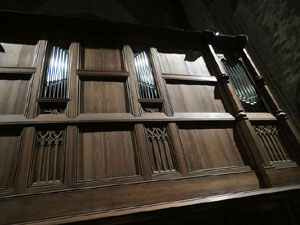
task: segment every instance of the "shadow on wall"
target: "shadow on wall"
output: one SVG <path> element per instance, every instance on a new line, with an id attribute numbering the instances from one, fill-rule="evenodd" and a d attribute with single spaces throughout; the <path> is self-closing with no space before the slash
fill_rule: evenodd
<path id="1" fill-rule="evenodd" d="M 300 119 L 300 78 L 299 76 L 297 83 L 296 95 L 296 99 L 297 115 L 298 119 Z"/>

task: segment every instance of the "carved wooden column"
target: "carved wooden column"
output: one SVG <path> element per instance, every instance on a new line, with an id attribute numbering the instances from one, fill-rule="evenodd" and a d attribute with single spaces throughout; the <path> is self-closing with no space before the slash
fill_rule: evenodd
<path id="1" fill-rule="evenodd" d="M 47 43 L 47 42 L 42 40 L 40 41 L 39 42 L 39 48 L 36 65 L 36 69 L 32 79 L 31 89 L 30 91 L 31 93 L 28 105 L 27 118 L 33 118 L 36 116 L 38 108 L 38 104 L 37 100 L 39 96 L 38 96 L 42 81 L 43 69 L 44 60 L 46 51 Z"/>
<path id="2" fill-rule="evenodd" d="M 31 155 L 34 144 L 34 140 L 35 128 L 33 127 L 27 127 L 23 129 L 22 136 L 21 149 L 20 156 L 20 160 L 18 164 L 18 167 L 16 177 L 16 192 L 19 193 L 23 193 L 25 192 L 28 185 L 28 177 L 30 169 L 30 163 Z"/>
<path id="3" fill-rule="evenodd" d="M 236 130 L 245 149 L 247 156 L 249 159 L 251 166 L 255 171 L 260 181 L 262 187 L 270 187 L 270 182 L 268 177 L 264 169 L 264 161 L 260 149 L 262 149 L 261 143 L 258 139 L 252 126 L 244 111 L 242 106 L 232 86 L 229 82 L 229 77 L 226 72 L 219 60 L 213 48 L 210 44 L 206 49 L 205 54 L 206 55 L 205 60 L 212 74 L 216 76 L 219 82 L 218 87 L 225 105 L 229 112 L 235 117 L 236 121 Z"/>
<path id="4" fill-rule="evenodd" d="M 178 163 L 179 170 L 182 174 L 184 176 L 188 176 L 188 168 L 187 163 L 184 156 L 183 148 L 182 144 L 180 140 L 180 136 L 178 130 L 177 124 L 173 122 L 172 122 L 168 124 L 168 125 L 170 137 L 174 146 L 174 148 L 176 156 Z M 170 102 L 167 90 L 165 81 L 162 76 L 162 74 L 157 56 L 158 56 L 158 53 L 156 49 L 152 48 L 151 49 L 151 54 L 153 62 L 155 73 L 157 77 L 158 85 L 158 87 L 164 100 L 164 104 L 165 114 L 170 117 L 172 117 L 174 113 Z"/>
<path id="5" fill-rule="evenodd" d="M 79 93 L 79 89 L 78 87 L 79 83 L 79 79 L 77 73 L 79 58 L 79 43 L 72 43 L 70 47 L 70 56 L 69 73 L 68 92 L 68 96 L 70 100 L 68 104 L 67 111 L 67 116 L 73 118 L 77 116 L 78 116 L 78 111 Z"/>
<path id="6" fill-rule="evenodd" d="M 245 48 L 242 53 L 242 59 L 258 89 L 259 89 L 263 96 L 266 100 L 271 111 L 277 119 L 278 124 L 278 128 L 283 138 L 282 138 L 284 142 L 288 147 L 289 152 L 298 164 L 300 161 L 300 139 L 299 135 L 294 129 L 286 114 L 281 110 L 267 86 L 265 81 L 253 63 Z"/>
<path id="7" fill-rule="evenodd" d="M 128 82 L 130 88 L 129 89 L 129 98 L 131 98 L 132 106 L 132 114 L 135 116 L 140 117 L 141 115 L 142 110 L 139 102 L 138 101 L 138 97 L 137 93 L 138 93 L 134 76 L 134 72 L 132 66 L 133 53 L 130 47 L 129 46 L 125 46 L 123 50 L 124 56 L 124 64 L 127 65 L 127 69 L 129 73 Z M 139 147 L 140 154 L 141 160 L 142 173 L 145 179 L 147 180 L 151 179 L 152 173 L 149 157 L 147 150 L 146 134 L 145 133 L 144 125 L 140 123 L 136 124 L 135 124 L 134 128 L 136 135 L 137 139 L 137 143 Z"/>

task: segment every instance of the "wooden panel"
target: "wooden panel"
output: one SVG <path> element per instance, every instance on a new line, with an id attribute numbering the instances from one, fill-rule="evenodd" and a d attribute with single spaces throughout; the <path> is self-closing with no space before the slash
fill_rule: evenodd
<path id="1" fill-rule="evenodd" d="M 173 147 L 170 140 L 169 141 L 169 136 L 166 127 L 147 127 L 146 129 L 148 144 L 148 150 L 151 163 L 152 169 L 154 173 L 159 173 L 163 174 L 164 173 L 175 172 L 178 168 L 176 159 L 174 154 Z"/>
<path id="2" fill-rule="evenodd" d="M 118 113 L 129 112 L 128 99 L 126 83 L 122 82 L 110 81 L 93 81 L 81 80 L 81 88 L 80 109 L 81 113 Z"/>
<path id="3" fill-rule="evenodd" d="M 64 167 L 65 163 L 64 161 L 65 157 L 64 144 L 64 131 L 62 130 L 57 131 L 53 130 L 49 130 L 45 131 L 38 131 L 36 135 L 35 147 L 32 160 L 32 164 L 30 180 L 30 185 L 35 186 L 47 185 L 52 184 L 58 184 L 63 182 Z"/>
<path id="4" fill-rule="evenodd" d="M 204 85 L 182 84 L 175 84 L 167 83 L 167 87 L 174 112 L 225 112 L 225 109 L 221 100 L 218 95 L 217 90 L 215 86 Z"/>
<path id="5" fill-rule="evenodd" d="M 272 163 L 270 164 L 277 162 L 290 162 L 291 160 L 289 155 L 283 145 L 277 129 L 276 125 L 260 125 L 262 124 L 254 126 L 256 133 L 259 137 L 263 144 L 263 150 L 265 151 L 266 155 L 267 164 Z"/>
<path id="6" fill-rule="evenodd" d="M 63 192 L 46 193 L 24 196 L 18 196 L 13 198 L 6 198 L 0 199 L 0 203 L 1 217 L 0 224 L 10 224 L 24 221 L 31 223 L 32 221 L 43 222 L 50 224 L 68 222 L 80 220 L 80 214 L 93 216 L 94 213 L 98 212 L 97 216 L 102 217 L 110 216 L 104 213 L 113 210 L 110 215 L 119 215 L 122 208 L 131 209 L 126 213 L 131 213 L 141 211 L 148 211 L 163 208 L 175 207 L 180 202 L 172 202 L 176 200 L 190 199 L 200 197 L 203 201 L 208 198 L 202 198 L 207 196 L 253 190 L 259 188 L 258 182 L 254 172 L 246 172 L 248 173 L 231 174 L 224 176 L 195 177 L 170 180 L 169 182 L 145 182 L 118 186 L 87 188 L 89 189 L 70 190 Z M 56 220 L 50 221 L 40 221 L 47 218 L 56 218 Z M 156 204 L 151 206 L 148 209 L 146 204 Z M 217 200 L 222 199 L 222 196 L 217 196 Z M 231 196 L 226 194 L 225 199 Z M 241 197 L 241 193 L 236 196 Z M 202 200 L 198 199 L 196 203 Z M 167 204 L 163 205 L 157 203 Z"/>
<path id="7" fill-rule="evenodd" d="M 29 80 L 8 80 L 0 78 L 0 115 L 3 114 L 23 114 L 26 103 Z"/>
<path id="8" fill-rule="evenodd" d="M 204 61 L 203 57 L 201 56 L 196 60 L 192 62 L 183 60 L 185 59 L 185 54 L 171 54 L 159 53 L 159 58 L 162 71 L 162 73 L 175 74 L 197 75 L 204 76 L 210 76 L 210 74 L 208 70 Z"/>
<path id="9" fill-rule="evenodd" d="M 78 172 L 77 177 L 78 181 L 95 180 L 99 180 L 107 178 L 111 178 L 133 176 L 139 174 L 139 167 L 137 162 L 135 140 L 131 130 L 124 128 L 113 129 L 103 128 L 105 129 L 80 130 L 79 141 L 79 147 L 77 159 L 77 164 Z"/>
<path id="10" fill-rule="evenodd" d="M 295 167 L 285 168 L 266 168 L 266 172 L 269 178 L 272 185 L 272 187 L 279 186 L 288 185 L 299 184 L 300 182 L 300 168 L 293 166 Z"/>
<path id="11" fill-rule="evenodd" d="M 124 67 L 121 49 L 96 48 L 91 48 L 85 47 L 83 48 L 82 49 L 82 62 L 81 69 L 95 70 L 110 71 L 124 71 Z"/>
<path id="12" fill-rule="evenodd" d="M 12 188 L 13 186 L 15 175 L 17 164 L 19 151 L 20 137 L 20 133 L 18 132 L 13 132 L 9 130 L 5 129 L 7 131 L 0 133 L 0 190 L 5 189 Z"/>
<path id="13" fill-rule="evenodd" d="M 244 165 L 241 157 L 236 145 L 233 135 L 233 128 L 219 128 L 201 129 L 191 128 L 191 129 L 181 127 L 179 131 L 188 165 L 190 171 L 193 171 L 210 168 L 215 168 L 233 166 L 240 166 Z"/>
<path id="14" fill-rule="evenodd" d="M 0 52 L 0 67 L 33 67 L 33 63 L 35 55 L 35 45 L 27 45 L 17 44 L 1 43 L 2 46 L 5 52 Z"/>

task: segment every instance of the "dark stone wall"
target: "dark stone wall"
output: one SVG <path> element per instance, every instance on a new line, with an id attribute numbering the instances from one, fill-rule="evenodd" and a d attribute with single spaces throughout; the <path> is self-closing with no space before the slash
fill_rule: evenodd
<path id="1" fill-rule="evenodd" d="M 243 1 L 243 4 L 239 4 L 234 13 L 235 19 L 243 29 L 241 30 L 249 36 L 251 53 L 254 57 L 255 61 L 269 85 L 274 95 L 282 108 L 286 111 L 297 127 L 300 131 L 300 42 L 300 7 L 292 0 L 275 0 L 271 1 L 263 0 L 259 0 L 251 1 Z"/>

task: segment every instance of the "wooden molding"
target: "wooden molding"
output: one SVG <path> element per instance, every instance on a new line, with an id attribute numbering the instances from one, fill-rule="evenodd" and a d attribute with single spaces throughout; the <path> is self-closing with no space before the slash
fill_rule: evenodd
<path id="1" fill-rule="evenodd" d="M 129 73 L 125 71 L 105 71 L 93 70 L 89 70 L 79 69 L 81 70 L 77 70 L 77 72 L 78 76 L 83 77 L 97 77 L 102 78 L 100 77 L 111 78 L 127 78 L 129 75 Z"/>
<path id="2" fill-rule="evenodd" d="M 16 74 L 25 75 L 23 76 L 27 75 L 31 75 L 36 72 L 36 69 L 34 68 L 30 68 L 14 67 L 0 67 L 0 74 Z"/>
<path id="3" fill-rule="evenodd" d="M 170 74 L 162 73 L 162 77 L 167 81 L 175 81 L 182 82 L 184 81 L 189 82 L 193 82 L 203 84 L 216 84 L 217 82 L 217 81 L 216 77 L 212 76 L 211 77 L 207 76 L 188 75 Z"/>

